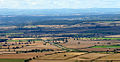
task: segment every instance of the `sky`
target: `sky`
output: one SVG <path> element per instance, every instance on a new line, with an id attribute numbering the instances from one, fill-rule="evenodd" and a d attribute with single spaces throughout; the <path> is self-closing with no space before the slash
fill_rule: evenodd
<path id="1" fill-rule="evenodd" d="M 67 8 L 74 9 L 89 8 L 120 8 L 120 0 L 0 0 L 0 8 L 4 8 L 15 9 L 60 9 Z"/>

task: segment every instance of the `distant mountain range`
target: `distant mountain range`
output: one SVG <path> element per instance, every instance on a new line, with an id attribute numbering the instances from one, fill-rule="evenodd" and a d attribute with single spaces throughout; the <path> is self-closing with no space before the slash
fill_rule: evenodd
<path id="1" fill-rule="evenodd" d="M 92 15 L 107 14 L 120 14 L 120 8 L 89 8 L 87 9 L 0 9 L 0 15 L 26 15 L 41 16 L 62 16 L 65 15 L 63 16 L 68 15 Z"/>

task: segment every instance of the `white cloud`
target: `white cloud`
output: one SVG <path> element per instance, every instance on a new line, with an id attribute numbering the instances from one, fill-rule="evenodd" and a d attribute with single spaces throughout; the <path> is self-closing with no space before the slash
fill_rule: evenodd
<path id="1" fill-rule="evenodd" d="M 31 8 L 42 9 L 49 9 L 64 8 L 76 8 L 74 9 L 83 8 L 115 8 L 119 7 L 120 9 L 120 3 L 119 5 L 120 1 L 118 0 L 0 0 L 0 8 L 5 8 L 3 7 L 8 8 L 15 8 L 19 9 L 20 8 L 25 9 L 23 8 L 31 9 L 29 8 L 33 9 Z"/>
<path id="2" fill-rule="evenodd" d="M 4 0 L 0 0 L 0 3 L 4 2 Z"/>
<path id="3" fill-rule="evenodd" d="M 35 2 L 30 3 L 33 5 L 37 5 L 39 3 Z"/>

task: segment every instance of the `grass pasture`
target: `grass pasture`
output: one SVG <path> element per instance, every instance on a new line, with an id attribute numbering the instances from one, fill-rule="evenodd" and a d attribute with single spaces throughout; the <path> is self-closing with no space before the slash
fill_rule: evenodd
<path id="1" fill-rule="evenodd" d="M 0 59 L 0 62 L 24 62 L 26 60 L 22 59 Z"/>
<path id="2" fill-rule="evenodd" d="M 94 46 L 90 48 L 120 48 L 120 45 L 101 45 L 103 46 L 99 45 L 101 46 Z"/>

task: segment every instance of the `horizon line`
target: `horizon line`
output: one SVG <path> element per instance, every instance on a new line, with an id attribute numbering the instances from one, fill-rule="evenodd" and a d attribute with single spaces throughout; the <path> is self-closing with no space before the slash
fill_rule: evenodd
<path id="1" fill-rule="evenodd" d="M 56 9 L 120 9 L 120 8 L 56 8 Z M 0 8 L 0 9 L 26 9 L 26 8 Z M 29 8 L 29 9 L 35 9 L 35 8 Z M 27 9 L 28 9 L 28 8 Z M 37 9 L 37 8 L 36 8 Z"/>

